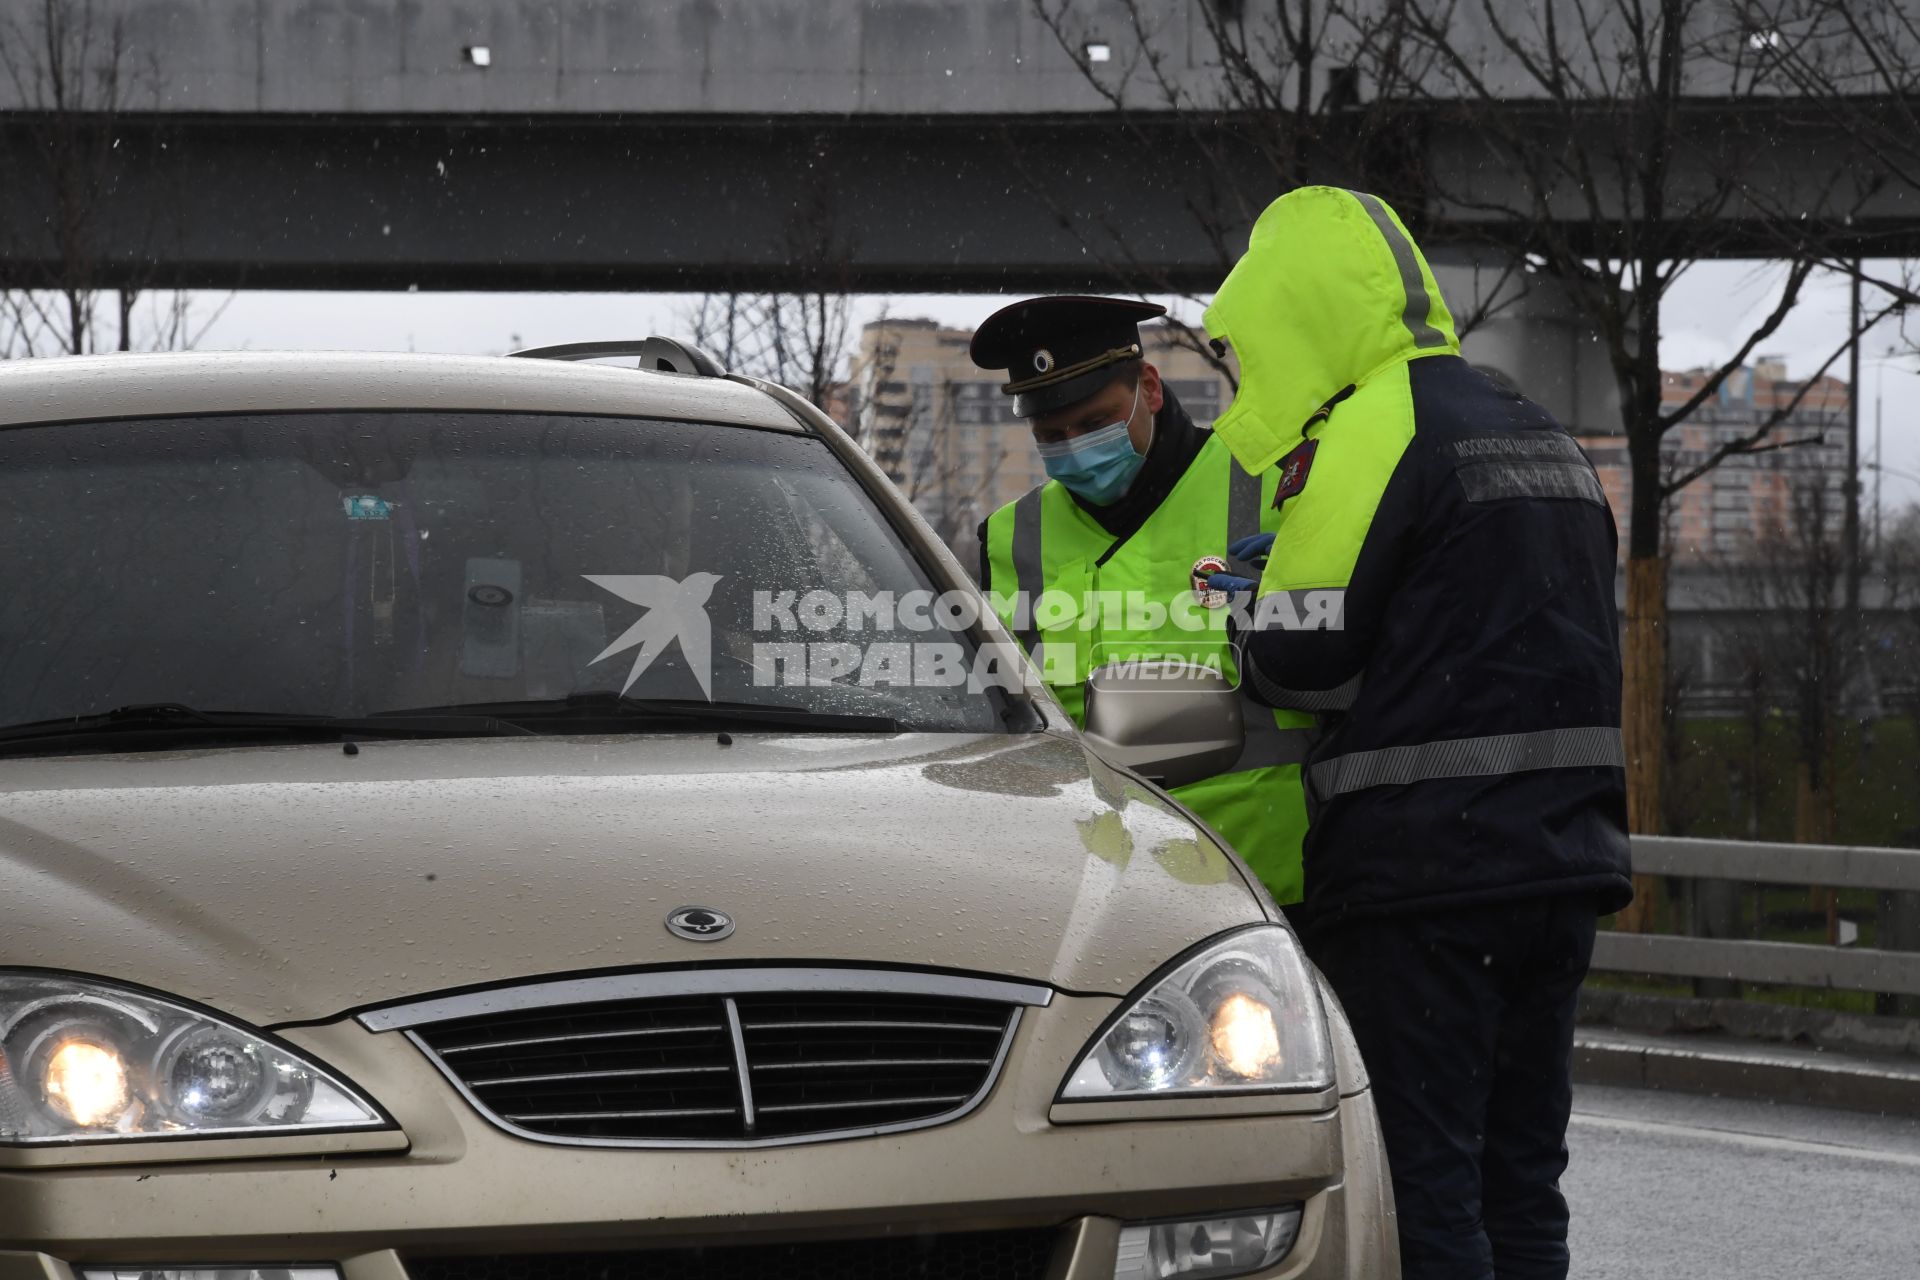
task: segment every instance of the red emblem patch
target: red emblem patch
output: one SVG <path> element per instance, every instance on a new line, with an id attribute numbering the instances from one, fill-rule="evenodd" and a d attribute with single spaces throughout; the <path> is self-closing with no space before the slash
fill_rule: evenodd
<path id="1" fill-rule="evenodd" d="M 1299 493 L 1306 485 L 1318 444 L 1317 438 L 1304 441 L 1276 464 L 1280 474 L 1273 505 L 1276 509 L 1287 499 Z"/>

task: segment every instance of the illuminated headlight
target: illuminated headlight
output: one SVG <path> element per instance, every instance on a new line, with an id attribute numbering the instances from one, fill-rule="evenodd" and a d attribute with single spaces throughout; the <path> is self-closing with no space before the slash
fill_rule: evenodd
<path id="1" fill-rule="evenodd" d="M 1176 1096 L 1202 1092 L 1312 1091 L 1331 1087 L 1331 1048 L 1316 983 L 1290 932 L 1279 926 L 1257 926 L 1205 943 L 1148 984 L 1090 1045 L 1062 1089 L 1062 1100 L 1104 1100 L 1140 1096 Z"/>
<path id="2" fill-rule="evenodd" d="M 1276 1209 L 1242 1213 L 1209 1219 L 1133 1224 L 1123 1226 L 1116 1256 L 1115 1280 L 1160 1280 L 1180 1276 L 1212 1280 L 1265 1269 L 1276 1265 L 1290 1251 L 1298 1232 L 1302 1211 L 1298 1204 Z"/>
<path id="3" fill-rule="evenodd" d="M 82 1140 L 376 1127 L 387 1125 L 376 1109 L 335 1076 L 262 1037 L 215 1018 L 148 995 L 85 980 L 0 969 L 0 1144 L 40 1144 Z"/>

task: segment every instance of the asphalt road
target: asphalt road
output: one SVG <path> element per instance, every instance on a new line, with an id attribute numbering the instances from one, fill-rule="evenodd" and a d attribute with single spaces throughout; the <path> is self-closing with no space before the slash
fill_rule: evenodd
<path id="1" fill-rule="evenodd" d="M 1571 1164 L 1562 1184 L 1572 1207 L 1571 1245 L 1575 1280 L 1678 1278 L 1689 1280 L 1764 1280 L 1771 1277 L 1843 1276 L 1865 1280 L 1920 1278 L 1920 1121 L 1627 1089 L 1577 1088 L 1569 1137 Z"/>

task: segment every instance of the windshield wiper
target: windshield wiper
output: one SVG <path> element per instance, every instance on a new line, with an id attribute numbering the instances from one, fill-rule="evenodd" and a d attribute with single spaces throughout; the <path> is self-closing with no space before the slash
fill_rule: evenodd
<path id="1" fill-rule="evenodd" d="M 553 699 L 465 703 L 378 713 L 373 717 L 460 714 L 494 717 L 521 724 L 547 724 L 554 721 L 604 721 L 623 732 L 642 724 L 691 729 L 738 728 L 811 732 L 896 733 L 902 731 L 896 720 L 883 716 L 819 711 L 800 707 L 691 699 L 634 698 L 611 692 L 584 692 Z"/>
<path id="2" fill-rule="evenodd" d="M 351 717 L 272 712 L 206 710 L 175 703 L 133 704 L 103 712 L 0 727 L 0 754 L 14 754 L 76 742 L 103 747 L 116 740 L 143 745 L 148 741 L 181 738 L 255 736 L 282 737 L 321 741 L 360 736 L 420 736 L 424 737 L 527 736 L 536 731 L 494 716 L 451 712 Z"/>

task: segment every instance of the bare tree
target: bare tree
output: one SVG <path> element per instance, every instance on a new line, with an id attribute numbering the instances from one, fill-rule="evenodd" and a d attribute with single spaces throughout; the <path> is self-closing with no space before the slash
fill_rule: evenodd
<path id="1" fill-rule="evenodd" d="M 832 192 L 822 181 L 803 191 L 786 217 L 783 254 L 813 283 L 809 288 L 785 292 L 727 289 L 702 295 L 685 319 L 695 343 L 713 352 L 727 368 L 786 386 L 822 406 L 842 384 L 851 342 L 854 242 L 844 227 Z"/>
<path id="2" fill-rule="evenodd" d="M 854 435 L 965 565 L 975 563 L 975 528 L 990 513 L 1000 470 L 1008 455 L 997 415 L 1001 400 L 963 402 L 963 384 L 949 377 L 900 376 L 900 330 L 883 317 L 865 327 L 868 340 L 853 381 Z"/>
<path id="3" fill-rule="evenodd" d="M 899 338 L 885 314 L 865 327 L 866 340 L 855 364 L 851 385 L 851 434 L 896 485 L 906 480 L 906 440 L 914 409 L 912 401 L 903 397 L 904 386 L 898 378 Z"/>
<path id="4" fill-rule="evenodd" d="M 1032 0 L 1036 17 L 1125 135 L 1145 154 L 1196 156 L 1196 182 L 1180 192 L 1183 206 L 1223 276 L 1244 249 L 1246 231 L 1271 197 L 1311 181 L 1337 181 L 1395 192 L 1404 187 L 1411 138 L 1379 98 L 1364 91 L 1360 53 L 1386 47 L 1392 39 L 1381 5 L 1363 0 L 1207 0 L 1193 5 L 1141 0 L 1096 5 L 1085 0 Z M 1140 255 L 1114 210 L 1085 207 L 1029 152 L 1009 147 L 1013 161 L 1056 222 L 1072 231 L 1103 271 L 1137 293 L 1182 298 L 1196 315 L 1204 300 Z M 1180 344 L 1206 358 L 1232 386 L 1238 371 L 1215 356 L 1201 334 L 1177 314 L 1168 323 Z"/>
<path id="5" fill-rule="evenodd" d="M 1847 606 L 1846 593 L 1847 547 L 1841 523 L 1844 501 L 1835 472 L 1809 468 L 1795 479 L 1783 502 L 1767 513 L 1767 524 L 1750 554 L 1721 563 L 1727 590 L 1751 620 L 1736 641 L 1742 667 L 1752 674 L 1753 695 L 1785 708 L 1794 729 L 1794 839 L 1804 843 L 1832 843 L 1839 820 L 1839 751 L 1843 721 L 1865 714 L 1862 692 L 1871 682 L 1867 646 L 1862 643 L 1862 613 Z M 1836 899 L 1831 890 L 1815 889 L 1816 899 L 1834 929 Z"/>
<path id="6" fill-rule="evenodd" d="M 1853 139 L 1887 174 L 1909 188 L 1920 186 L 1920 11 L 1902 0 L 1735 0 L 1734 7 L 1754 49 L 1777 69 L 1778 76 L 1798 97 L 1846 128 Z"/>
<path id="7" fill-rule="evenodd" d="M 959 384 L 942 377 L 911 420 L 905 447 L 909 460 L 906 495 L 927 518 L 941 538 L 968 565 L 978 557 L 967 555 L 979 524 L 991 513 L 987 505 L 1006 452 L 999 433 L 983 421 L 966 422 L 959 403 Z"/>
<path id="8" fill-rule="evenodd" d="M 1887 710 L 1908 720 L 1913 733 L 1920 735 L 1920 506 L 1909 506 L 1897 516 L 1883 538 L 1873 566 L 1879 598 L 1867 641 L 1867 651 L 1879 674 L 1878 687 Z M 1906 760 L 1912 771 L 1911 796 L 1920 797 L 1920 749 L 1907 753 Z M 1920 841 L 1920 815 L 1908 814 L 1910 826 Z"/>
<path id="9" fill-rule="evenodd" d="M 47 192 L 47 203 L 38 234 L 11 256 L 44 264 L 38 275 L 0 293 L 0 358 L 56 353 L 75 354 L 104 350 L 167 349 L 191 346 L 225 306 L 196 317 L 191 295 L 181 291 L 151 289 L 151 275 L 105 269 L 107 238 L 131 235 L 146 243 L 118 247 L 150 260 L 153 240 L 168 232 L 162 209 L 146 208 L 129 217 L 120 207 L 115 180 L 122 123 L 129 110 L 156 97 L 155 69 L 139 65 L 118 15 L 103 19 L 92 0 L 33 0 L 0 17 L 0 71 L 16 102 L 35 118 L 30 127 L 12 131 L 0 145 L 0 171 Z"/>
<path id="10" fill-rule="evenodd" d="M 1848 136 L 1870 164 L 1893 185 L 1920 191 L 1920 10 L 1906 0 L 1736 0 L 1742 20 L 1783 81 L 1802 100 Z M 1864 281 L 1909 309 L 1920 305 L 1920 267 L 1909 250 L 1890 275 L 1867 274 Z M 1920 352 L 1920 335 L 1902 324 L 1900 338 L 1908 350 Z M 1858 258 L 1848 266 L 1860 270 Z"/>
<path id="11" fill-rule="evenodd" d="M 1032 0 L 1041 25 L 1126 134 L 1147 154 L 1185 153 L 1197 158 L 1198 183 L 1182 190 L 1183 205 L 1223 277 L 1243 250 L 1248 229 L 1271 198 L 1308 183 L 1333 183 L 1379 191 L 1415 215 L 1422 204 L 1418 122 L 1381 87 L 1424 72 L 1432 56 L 1408 39 L 1390 4 L 1372 0 L 1202 0 L 1193 4 L 1141 0 L 1095 5 L 1083 0 Z M 1167 323 L 1178 344 L 1203 356 L 1233 388 L 1239 379 L 1230 359 L 1220 359 L 1178 311 L 1197 314 L 1206 300 L 1139 255 L 1113 211 L 1079 204 L 1027 150 L 1009 148 L 1015 166 L 1058 224 L 1071 229 L 1103 271 L 1136 292 L 1185 301 Z M 1525 293 L 1526 260 L 1507 255 L 1476 276 L 1472 298 L 1449 298 L 1462 337 L 1515 304 Z M 1107 51 L 1103 62 L 1089 54 L 1096 47 Z"/>
<path id="12" fill-rule="evenodd" d="M 1877 686 L 1883 706 L 1892 717 L 1905 721 L 1906 733 L 1920 736 L 1920 507 L 1909 507 L 1898 516 L 1877 549 L 1874 568 L 1880 604 L 1867 621 L 1866 651 L 1878 674 Z M 1920 893 L 1882 892 L 1878 898 L 1878 947 L 1888 950 L 1920 951 Z M 1920 848 L 1920 817 L 1915 814 L 1911 798 L 1920 796 L 1920 749 L 1902 753 L 1909 779 L 1905 793 L 1909 800 L 1900 816 L 1905 824 L 1893 834 L 1894 841 Z M 1920 1016 L 1920 998 L 1883 994 L 1876 996 L 1876 1013 Z"/>
<path id="13" fill-rule="evenodd" d="M 765 293 L 729 291 L 702 295 L 684 319 L 694 343 L 712 352 L 728 369 L 787 386 L 818 406 L 826 403 L 843 378 L 851 329 L 851 298 L 841 292 Z"/>

